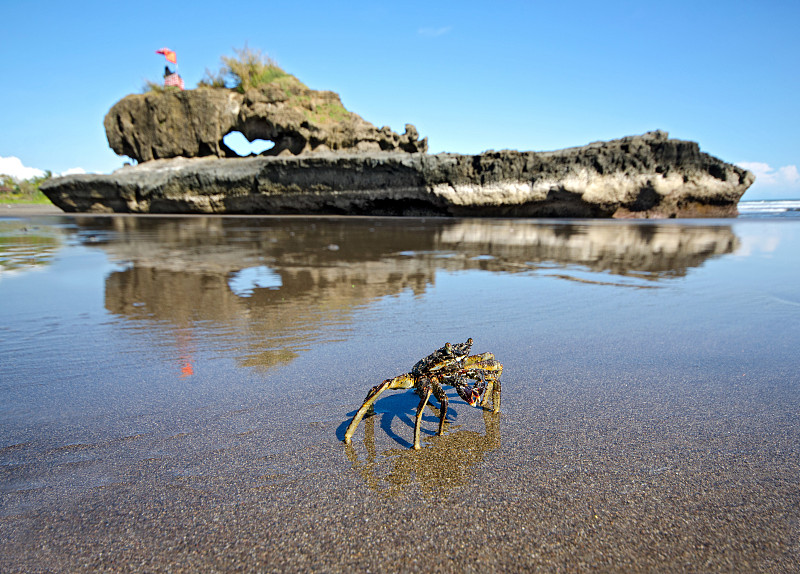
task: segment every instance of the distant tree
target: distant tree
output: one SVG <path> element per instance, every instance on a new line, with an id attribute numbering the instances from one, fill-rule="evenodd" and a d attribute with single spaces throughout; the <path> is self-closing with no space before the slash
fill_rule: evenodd
<path id="1" fill-rule="evenodd" d="M 43 175 L 23 180 L 18 179 L 6 174 L 0 175 L 0 201 L 23 202 L 48 202 L 49 200 L 41 192 L 39 188 L 42 183 L 52 177 L 52 172 L 48 170 Z"/>

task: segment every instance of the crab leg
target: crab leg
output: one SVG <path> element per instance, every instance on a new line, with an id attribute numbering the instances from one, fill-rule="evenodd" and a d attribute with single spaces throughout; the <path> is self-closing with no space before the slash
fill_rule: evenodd
<path id="1" fill-rule="evenodd" d="M 385 390 L 390 389 L 405 389 L 412 388 L 414 384 L 410 374 L 406 373 L 386 380 L 371 389 L 362 405 L 354 416 L 345 433 L 344 443 L 351 444 L 351 439 L 358 425 L 367 412 L 371 409 L 374 403 Z"/>
<path id="2" fill-rule="evenodd" d="M 438 432 L 437 433 L 439 436 L 443 434 L 449 402 L 446 392 L 441 385 L 441 381 L 437 378 L 432 380 L 432 393 L 439 402 L 441 407 L 440 412 Z"/>
<path id="3" fill-rule="evenodd" d="M 501 391 L 501 384 L 500 380 L 503 370 L 502 364 L 496 361 L 492 361 L 490 377 L 488 377 L 489 385 L 484 400 L 484 404 L 486 401 L 486 397 L 491 391 L 493 407 L 493 412 L 496 413 L 500 411 Z"/>
<path id="4" fill-rule="evenodd" d="M 491 392 L 493 406 L 492 411 L 496 413 L 500 411 L 501 383 L 498 377 L 491 376 L 487 378 L 488 383 L 486 392 L 482 401 L 481 406 L 487 407 L 488 397 Z"/>
<path id="5" fill-rule="evenodd" d="M 423 411 L 432 393 L 432 389 L 429 385 L 424 391 L 424 394 L 420 393 L 422 397 L 417 410 L 415 425 L 414 440 L 413 448 L 416 450 L 421 450 L 420 441 L 420 436 Z"/>
<path id="6" fill-rule="evenodd" d="M 492 411 L 496 413 L 500 411 L 501 389 L 501 384 L 498 377 L 490 374 L 487 374 L 485 381 L 483 384 L 484 389 L 480 406 L 487 409 L 490 395 L 492 399 Z"/>

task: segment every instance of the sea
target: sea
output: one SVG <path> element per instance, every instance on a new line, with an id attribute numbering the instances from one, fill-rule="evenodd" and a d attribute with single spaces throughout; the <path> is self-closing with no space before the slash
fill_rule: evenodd
<path id="1" fill-rule="evenodd" d="M 0 568 L 3 572 L 154 571 L 738 571 L 795 571 L 800 556 L 800 200 L 741 202 L 739 218 L 678 220 L 576 220 L 337 217 L 144 216 L 67 214 L 16 216 L 0 213 Z M 470 407 L 443 381 L 449 407 L 434 401 L 419 411 L 421 450 L 412 449 L 420 399 L 411 388 L 385 391 L 345 445 L 345 429 L 372 387 L 406 372 L 446 343 L 464 343 L 471 337 L 473 354 L 491 353 L 503 367 L 498 401 Z"/>
<path id="2" fill-rule="evenodd" d="M 738 203 L 739 217 L 800 217 L 800 200 L 793 199 L 791 200 L 764 200 L 742 201 Z"/>

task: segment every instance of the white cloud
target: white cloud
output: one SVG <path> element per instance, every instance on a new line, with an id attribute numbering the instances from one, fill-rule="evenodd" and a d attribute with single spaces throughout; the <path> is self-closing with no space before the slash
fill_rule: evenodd
<path id="1" fill-rule="evenodd" d="M 752 172 L 756 175 L 756 182 L 763 186 L 784 186 L 789 187 L 800 186 L 800 174 L 796 165 L 787 165 L 776 169 L 766 163 L 760 162 L 740 162 L 738 165 Z"/>
<path id="2" fill-rule="evenodd" d="M 86 170 L 80 167 L 76 167 L 74 168 L 70 168 L 58 174 L 58 176 L 63 176 L 77 174 L 87 174 Z"/>
<path id="3" fill-rule="evenodd" d="M 45 175 L 45 172 L 36 168 L 26 167 L 19 158 L 11 156 L 12 157 L 0 157 L 0 174 L 8 175 L 18 180 L 24 180 Z"/>
<path id="4" fill-rule="evenodd" d="M 446 27 L 432 28 L 433 27 L 420 28 L 417 33 L 422 36 L 429 37 L 436 37 L 444 35 L 450 32 L 453 26 L 444 26 Z"/>
<path id="5" fill-rule="evenodd" d="M 796 165 L 789 165 L 777 168 L 762 162 L 739 162 L 738 165 L 754 173 L 756 177 L 755 183 L 745 194 L 742 199 L 747 200 L 764 200 L 800 198 L 800 173 Z"/>

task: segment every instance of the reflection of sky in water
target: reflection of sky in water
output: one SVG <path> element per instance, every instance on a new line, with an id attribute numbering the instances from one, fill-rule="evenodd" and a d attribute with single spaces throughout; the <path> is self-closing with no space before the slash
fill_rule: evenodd
<path id="1" fill-rule="evenodd" d="M 263 266 L 245 268 L 233 273 L 228 282 L 229 287 L 234 294 L 243 297 L 247 297 L 253 294 L 254 289 L 277 289 L 281 287 L 282 283 L 280 276 L 268 267 Z"/>
<path id="2" fill-rule="evenodd" d="M 770 226 L 759 225 L 755 222 L 743 222 L 737 225 L 737 233 L 740 238 L 740 247 L 735 251 L 735 255 L 743 257 L 755 256 L 766 257 L 777 251 L 782 241 L 792 243 L 797 242 L 797 232 L 794 225 L 787 221 L 778 223 Z"/>

